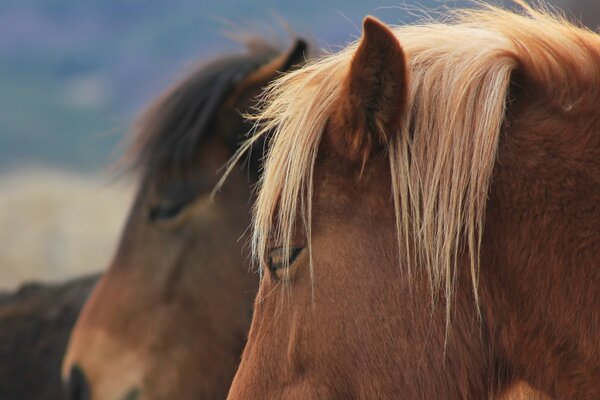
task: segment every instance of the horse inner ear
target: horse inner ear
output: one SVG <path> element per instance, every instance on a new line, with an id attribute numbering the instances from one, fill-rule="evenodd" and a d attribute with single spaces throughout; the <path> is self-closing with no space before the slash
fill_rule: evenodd
<path id="1" fill-rule="evenodd" d="M 368 16 L 363 20 L 363 34 L 357 49 L 352 59 L 338 104 L 330 120 L 330 128 L 333 144 L 341 154 L 353 160 L 366 160 L 370 152 L 385 147 L 390 135 L 399 129 L 399 123 L 405 108 L 407 93 L 407 71 L 405 55 L 397 38 L 387 26 L 375 18 Z"/>

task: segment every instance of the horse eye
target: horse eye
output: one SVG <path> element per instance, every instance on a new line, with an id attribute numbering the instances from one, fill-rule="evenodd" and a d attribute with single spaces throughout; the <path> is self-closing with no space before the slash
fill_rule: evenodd
<path id="1" fill-rule="evenodd" d="M 180 201 L 173 201 L 163 200 L 149 210 L 149 219 L 153 222 L 158 221 L 162 221 L 171 219 L 177 216 L 186 206 L 186 202 Z"/>
<path id="2" fill-rule="evenodd" d="M 268 260 L 268 267 L 270 271 L 275 275 L 273 276 L 279 277 L 284 274 L 284 270 L 285 270 L 287 266 L 291 266 L 302 250 L 302 248 L 294 248 L 296 247 L 288 248 L 281 247 L 279 248 L 275 248 L 270 250 Z"/>

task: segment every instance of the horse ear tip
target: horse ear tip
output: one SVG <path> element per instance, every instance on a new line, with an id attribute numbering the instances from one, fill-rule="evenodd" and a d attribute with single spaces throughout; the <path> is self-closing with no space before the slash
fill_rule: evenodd
<path id="1" fill-rule="evenodd" d="M 368 34 L 369 33 L 380 32 L 382 31 L 389 32 L 389 29 L 386 24 L 374 16 L 368 15 L 363 20 L 363 31 Z"/>
<path id="2" fill-rule="evenodd" d="M 308 48 L 308 44 L 306 40 L 302 38 L 296 38 L 295 41 L 294 48 L 294 52 L 304 53 L 306 52 Z"/>
<path id="3" fill-rule="evenodd" d="M 395 35 L 393 31 L 385 23 L 378 19 L 372 16 L 366 16 L 363 21 L 363 40 L 365 41 L 383 44 L 384 43 L 388 43 L 399 42 Z"/>
<path id="4" fill-rule="evenodd" d="M 297 37 L 295 40 L 295 46 L 300 47 L 307 47 L 307 41 L 303 38 L 301 37 Z"/>
<path id="5" fill-rule="evenodd" d="M 367 29 L 368 28 L 373 26 L 382 25 L 383 23 L 377 18 L 371 15 L 368 15 L 364 17 L 363 22 L 363 28 Z"/>

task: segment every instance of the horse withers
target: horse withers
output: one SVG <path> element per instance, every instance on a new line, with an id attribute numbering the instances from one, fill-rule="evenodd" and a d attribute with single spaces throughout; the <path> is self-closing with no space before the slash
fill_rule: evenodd
<path id="1" fill-rule="evenodd" d="M 94 290 L 73 331 L 63 365 L 63 374 L 70 400 L 197 399 L 216 399 L 225 397 L 245 343 L 257 281 L 254 274 L 248 273 L 249 265 L 243 236 L 250 220 L 251 184 L 257 180 L 260 151 L 249 159 L 249 170 L 237 169 L 212 200 L 210 194 L 219 177 L 219 170 L 233 154 L 249 126 L 242 115 L 252 107 L 259 91 L 276 76 L 304 62 L 305 43 L 298 39 L 290 50 L 282 52 L 264 43 L 253 42 L 245 53 L 221 57 L 199 68 L 161 97 L 146 113 L 138 127 L 130 154 L 133 164 L 142 172 L 139 187 L 112 264 Z"/>
<path id="2" fill-rule="evenodd" d="M 362 40 L 345 50 L 283 77 L 267 93 L 267 104 L 259 116 L 264 132 L 274 130 L 256 205 L 253 248 L 263 273 L 246 348 L 228 399 L 487 399 L 510 395 L 516 382 L 524 382 L 553 399 L 600 399 L 600 112 L 600 36 L 545 12 L 525 6 L 522 14 L 495 8 L 456 12 L 446 22 L 389 28 L 371 17 L 365 20 Z"/>

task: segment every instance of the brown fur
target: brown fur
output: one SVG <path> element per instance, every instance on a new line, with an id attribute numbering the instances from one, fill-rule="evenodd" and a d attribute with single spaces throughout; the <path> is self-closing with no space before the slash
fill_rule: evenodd
<path id="1" fill-rule="evenodd" d="M 232 154 L 247 129 L 240 113 L 249 110 L 262 86 L 284 69 L 303 61 L 305 46 L 299 40 L 292 50 L 281 55 L 273 50 L 220 59 L 196 71 L 162 97 L 149 111 L 140 125 L 133 149 L 134 162 L 142 171 L 142 180 L 113 262 L 86 304 L 71 337 L 63 365 L 63 376 L 69 383 L 72 397 L 77 400 L 164 399 L 219 399 L 225 396 L 245 342 L 257 278 L 249 272 L 248 255 L 244 248 L 244 233 L 249 223 L 250 186 L 259 173 L 254 165 L 249 172 L 237 168 L 213 201 L 210 194 L 218 178 L 218 172 Z"/>
<path id="2" fill-rule="evenodd" d="M 498 352 L 515 374 L 557 399 L 600 399 L 600 344 L 595 333 L 600 326 L 600 301 L 598 288 L 600 283 L 600 208 L 600 117 L 597 111 L 585 111 L 587 107 L 598 103 L 599 98 L 589 98 L 580 111 L 565 113 L 547 109 L 550 100 L 534 88 L 521 95 L 511 111 L 511 126 L 501 144 L 487 211 L 481 282 L 486 291 L 482 296 L 491 337 Z"/>
<path id="3" fill-rule="evenodd" d="M 366 166 L 342 156 L 331 137 L 370 134 L 349 126 L 322 123 L 350 96 L 343 79 L 310 84 L 345 69 L 368 40 L 284 78 L 273 86 L 261 117 L 266 129 L 278 126 L 269 155 L 255 213 L 255 252 L 264 270 L 247 346 L 229 394 L 229 399 L 322 399 L 327 398 L 484 399 L 522 395 L 523 382 L 554 399 L 600 399 L 600 291 L 600 113 L 600 37 L 526 6 L 526 17 L 491 7 L 483 11 L 468 12 L 456 22 L 397 28 L 395 33 L 408 57 L 408 114 L 387 144 L 389 151 L 373 149 Z M 271 271 L 269 250 L 283 247 L 304 249 L 288 266 L 288 276 Z M 296 87 L 306 87 L 304 99 L 297 96 Z M 542 394 L 527 392 L 534 399 Z"/>
<path id="4" fill-rule="evenodd" d="M 0 399 L 32 399 L 61 400 L 65 398 L 60 373 L 60 366 L 70 333 L 79 312 L 97 280 L 97 276 L 76 279 L 66 283 L 53 285 L 33 283 L 28 283 L 15 292 L 0 295 Z"/>

